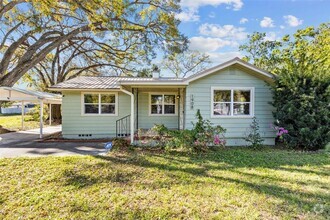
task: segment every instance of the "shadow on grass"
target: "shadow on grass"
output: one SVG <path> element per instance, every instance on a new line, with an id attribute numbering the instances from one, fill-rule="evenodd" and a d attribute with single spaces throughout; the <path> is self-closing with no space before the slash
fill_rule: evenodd
<path id="1" fill-rule="evenodd" d="M 222 150 L 201 155 L 190 155 L 180 152 L 146 154 L 152 158 L 157 158 L 148 160 L 144 155 L 140 155 L 133 152 L 123 156 L 112 155 L 106 156 L 95 156 L 97 158 L 117 164 L 127 164 L 138 167 L 159 169 L 172 178 L 180 179 L 181 172 L 193 176 L 188 178 L 178 184 L 190 184 L 199 180 L 202 184 L 206 181 L 197 177 L 209 178 L 216 181 L 224 181 L 230 183 L 234 183 L 253 191 L 282 199 L 294 208 L 299 208 L 311 210 L 317 203 L 330 201 L 330 195 L 321 192 L 330 188 L 324 183 L 317 181 L 290 180 L 290 176 L 285 177 L 272 177 L 242 172 L 240 168 L 262 169 L 285 170 L 283 171 L 294 172 L 304 174 L 312 174 L 324 176 L 324 178 L 330 176 L 330 172 L 307 170 L 299 167 L 306 166 L 321 166 L 330 165 L 329 155 L 323 154 L 316 155 L 315 153 L 305 153 L 272 149 L 264 149 L 260 151 L 256 151 L 245 149 L 243 150 L 238 148 L 230 150 Z M 309 186 L 309 185 L 322 190 L 318 192 L 307 192 L 303 190 L 296 190 L 280 184 L 285 182 L 288 184 L 296 184 Z M 216 174 L 212 171 L 225 171 L 238 177 L 233 178 L 226 175 Z M 176 172 L 167 172 L 169 171 L 178 171 Z"/>
<path id="2" fill-rule="evenodd" d="M 279 168 L 278 169 L 290 172 L 299 172 L 307 174 L 313 174 L 323 176 L 328 176 L 330 179 L 330 169 L 327 171 L 320 171 L 308 170 L 300 168 L 298 168 L 300 169 L 296 168 L 281 167 Z"/>
<path id="3" fill-rule="evenodd" d="M 72 186 L 78 189 L 79 189 L 101 183 L 109 183 L 109 182 L 121 184 L 125 184 L 129 182 L 131 178 L 134 174 L 123 171 L 117 172 L 119 171 L 112 172 L 108 175 L 102 175 L 102 174 L 95 177 L 90 174 L 85 174 L 78 171 L 72 170 L 66 170 L 63 174 L 63 176 L 65 180 L 65 185 L 68 186 Z M 88 166 L 86 166 L 85 169 L 88 169 Z"/>

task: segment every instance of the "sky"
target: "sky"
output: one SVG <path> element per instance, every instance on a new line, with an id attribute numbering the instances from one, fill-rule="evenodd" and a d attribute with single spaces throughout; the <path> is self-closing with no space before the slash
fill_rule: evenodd
<path id="1" fill-rule="evenodd" d="M 181 0 L 182 13 L 175 15 L 182 21 L 178 29 L 189 38 L 190 42 L 189 49 L 196 50 L 206 53 L 210 58 L 213 64 L 218 64 L 235 57 L 243 57 L 243 52 L 239 51 L 238 46 L 247 41 L 247 35 L 257 32 L 265 32 L 268 39 L 272 40 L 279 39 L 287 34 L 292 34 L 299 29 L 303 29 L 309 26 L 314 26 L 316 27 L 325 22 L 330 22 L 330 0 Z"/>

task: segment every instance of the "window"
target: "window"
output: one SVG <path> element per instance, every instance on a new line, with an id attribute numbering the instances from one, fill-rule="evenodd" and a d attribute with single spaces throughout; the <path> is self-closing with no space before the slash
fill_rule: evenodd
<path id="1" fill-rule="evenodd" d="M 90 115 L 97 115 L 101 114 L 116 115 L 116 94 L 98 93 L 94 93 L 86 94 L 88 93 L 84 94 L 83 95 L 83 114 Z"/>
<path id="2" fill-rule="evenodd" d="M 151 94 L 150 97 L 150 114 L 153 115 L 175 115 L 176 113 L 176 95 L 174 94 Z"/>
<path id="3" fill-rule="evenodd" d="M 236 116 L 238 117 L 243 116 L 253 116 L 253 96 L 254 92 L 253 88 L 212 88 L 212 116 Z"/>

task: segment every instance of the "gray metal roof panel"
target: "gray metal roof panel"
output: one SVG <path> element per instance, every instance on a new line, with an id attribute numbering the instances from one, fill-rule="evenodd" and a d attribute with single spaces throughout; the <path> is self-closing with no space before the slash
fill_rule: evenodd
<path id="1" fill-rule="evenodd" d="M 183 80 L 180 78 L 172 78 L 168 77 L 154 78 L 148 78 L 130 77 L 126 77 L 104 76 L 99 76 L 95 77 L 91 76 L 80 76 L 69 80 L 55 85 L 50 87 L 52 89 L 119 89 L 121 84 L 121 82 L 133 83 L 138 82 L 146 83 L 169 82 L 180 82 Z"/>

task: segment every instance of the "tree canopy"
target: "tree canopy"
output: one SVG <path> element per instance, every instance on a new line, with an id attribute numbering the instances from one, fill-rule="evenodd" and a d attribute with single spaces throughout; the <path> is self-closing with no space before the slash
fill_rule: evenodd
<path id="1" fill-rule="evenodd" d="M 164 59 L 162 64 L 161 67 L 167 70 L 174 75 L 179 78 L 180 77 L 186 77 L 186 76 L 194 74 L 203 70 L 207 68 L 211 62 L 208 55 L 195 51 L 187 50 L 187 51 L 179 53 L 172 54 L 168 56 Z"/>
<path id="2" fill-rule="evenodd" d="M 298 31 L 292 36 L 287 35 L 280 39 L 272 41 L 266 39 L 266 33 L 262 33 L 256 32 L 249 36 L 249 41 L 245 44 L 240 46 L 240 50 L 245 52 L 245 56 L 243 59 L 259 67 L 275 74 L 279 74 L 285 70 L 291 72 L 296 71 L 305 72 L 308 70 L 314 74 L 316 74 L 316 68 L 323 74 L 329 74 L 330 64 L 330 23 L 325 23 L 317 27 L 308 27 Z"/>
<path id="3" fill-rule="evenodd" d="M 302 148 L 306 150 L 316 150 L 324 148 L 326 144 L 330 141 L 330 110 L 329 112 L 330 95 L 330 23 L 325 23 L 316 28 L 310 27 L 297 31 L 293 36 L 284 36 L 281 40 L 273 41 L 265 40 L 266 34 L 262 33 L 255 33 L 249 37 L 248 43 L 239 47 L 247 53 L 244 59 L 253 63 L 257 66 L 276 74 L 272 88 L 275 124 L 280 127 L 287 129 L 288 133 L 284 135 L 284 139 L 289 146 Z"/>
<path id="4" fill-rule="evenodd" d="M 154 0 L 145 1 L 141 0 L 130 1 L 115 0 L 111 1 L 105 0 L 61 0 L 57 1 L 39 0 L 18 0 L 8 1 L 0 0 L 0 85 L 12 86 L 16 82 L 27 72 L 33 70 L 36 74 L 40 74 L 47 69 L 51 69 L 51 75 L 43 74 L 45 82 L 51 83 L 62 78 L 75 76 L 87 68 L 92 71 L 99 71 L 99 68 L 107 68 L 107 71 L 113 71 L 117 73 L 137 71 L 146 68 L 152 59 L 160 53 L 168 55 L 186 50 L 187 40 L 178 30 L 179 21 L 174 17 L 180 8 L 177 0 L 168 0 L 164 1 Z M 94 64 L 86 66 L 78 64 L 82 61 L 86 64 Z M 46 63 L 52 65 L 46 68 Z"/>

